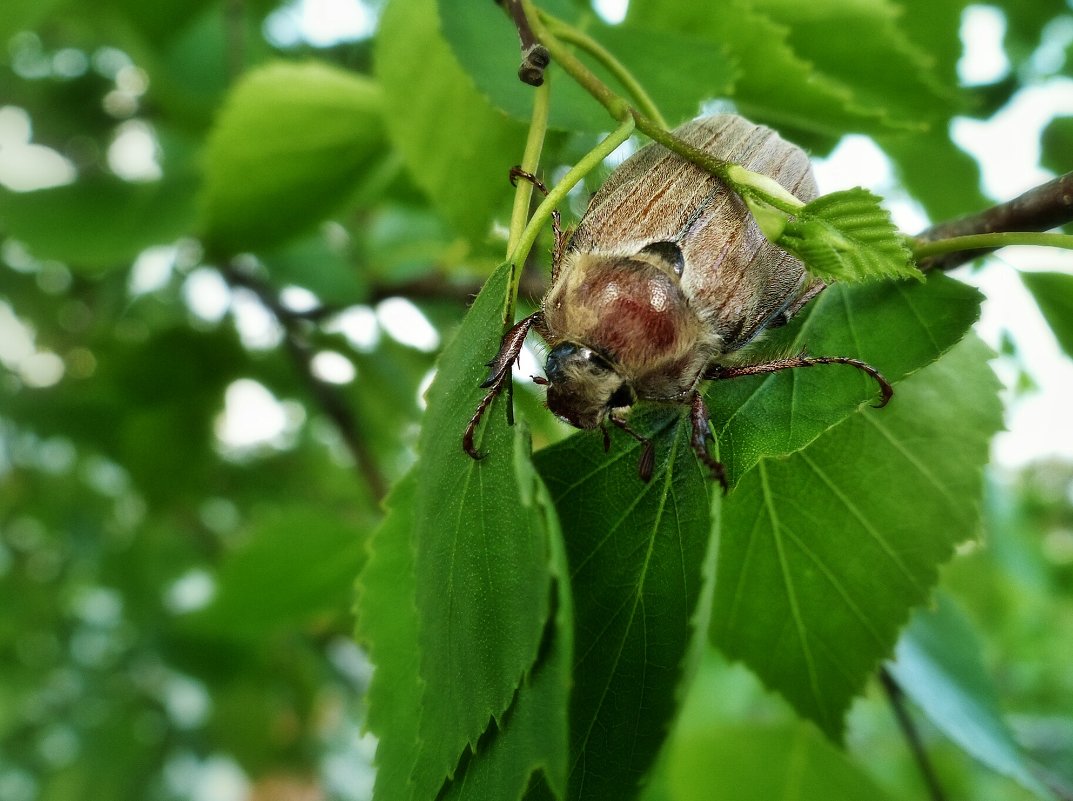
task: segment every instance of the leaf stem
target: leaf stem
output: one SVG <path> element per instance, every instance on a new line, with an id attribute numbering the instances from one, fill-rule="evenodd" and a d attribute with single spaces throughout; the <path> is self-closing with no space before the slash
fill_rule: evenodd
<path id="1" fill-rule="evenodd" d="M 957 236 L 929 241 L 916 240 L 913 244 L 914 256 L 919 259 L 956 252 L 978 250 L 992 250 L 1003 247 L 1017 245 L 1041 246 L 1054 247 L 1073 250 L 1073 235 L 1053 233 L 1027 232 L 1003 232 L 1001 233 L 985 233 Z"/>
<path id="2" fill-rule="evenodd" d="M 640 112 L 648 117 L 663 130 L 669 127 L 651 97 L 641 84 L 625 66 L 609 51 L 585 33 L 541 10 L 540 15 L 541 19 L 555 36 L 562 41 L 575 45 L 591 55 L 609 71 L 622 85 L 634 99 Z"/>
<path id="3" fill-rule="evenodd" d="M 546 132 L 550 105 L 550 93 L 549 84 L 546 80 L 535 92 L 533 109 L 526 143 L 520 167 L 527 172 L 535 174 L 538 168 Z M 533 184 L 528 181 L 518 181 L 516 187 L 507 242 L 507 255 L 515 250 L 524 230 L 528 216 L 533 189 Z"/>
<path id="4" fill-rule="evenodd" d="M 620 125 L 573 166 L 559 182 L 552 188 L 533 214 L 515 246 L 509 253 L 508 260 L 517 266 L 523 263 L 534 243 L 539 232 L 550 218 L 553 210 L 565 200 L 570 190 L 595 168 L 633 133 L 635 126 L 634 118 L 630 115 L 628 108 L 623 105 L 619 111 Z M 516 297 L 521 274 L 521 270 L 516 270 L 511 289 L 510 298 Z"/>

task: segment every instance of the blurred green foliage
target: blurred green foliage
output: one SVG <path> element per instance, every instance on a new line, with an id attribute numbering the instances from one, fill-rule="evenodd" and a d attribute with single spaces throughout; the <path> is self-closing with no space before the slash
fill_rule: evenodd
<path id="1" fill-rule="evenodd" d="M 757 799 L 789 790 L 804 798 L 923 797 L 916 769 L 875 684 L 859 686 L 935 581 L 935 568 L 957 544 L 960 553 L 941 570 L 959 643 L 967 643 L 991 733 L 1010 750 L 983 757 L 926 691 L 950 700 L 939 684 L 921 685 L 915 715 L 949 796 L 1007 799 L 1073 794 L 1073 466 L 1056 461 L 989 478 L 984 506 L 974 503 L 986 434 L 996 426 L 996 396 L 983 349 L 970 340 L 930 367 L 965 332 L 976 305 L 962 285 L 944 295 L 946 316 L 905 289 L 871 337 L 851 336 L 860 294 L 823 333 L 908 376 L 900 415 L 849 414 L 872 390 L 859 376 L 742 385 L 725 395 L 724 456 L 743 483 L 723 507 L 690 467 L 680 420 L 656 414 L 639 422 L 661 433 L 659 480 L 641 494 L 632 485 L 637 446 L 617 431 L 609 463 L 596 437 L 570 439 L 529 461 L 525 437 L 498 435 L 484 473 L 505 495 L 452 486 L 471 474 L 452 434 L 473 412 L 442 382 L 429 395 L 432 423 L 418 435 L 437 354 L 503 253 L 510 166 L 520 160 L 530 91 L 501 71 L 517 50 L 494 4 L 461 15 L 452 3 L 412 0 L 351 6 L 380 21 L 376 34 L 313 46 L 296 26 L 298 3 L 273 0 L 6 0 L 0 33 L 0 799 L 371 798 L 375 743 L 364 722 L 384 738 L 384 775 L 404 783 L 418 754 L 435 756 L 420 781 L 453 795 L 577 796 L 578 774 L 614 798 L 645 780 L 649 799 L 705 798 L 713 787 L 747 787 Z M 978 163 L 948 136 L 957 115 L 991 116 L 1021 89 L 1073 76 L 1068 3 L 1004 1 L 1006 74 L 987 86 L 958 87 L 960 2 L 728 0 L 718 12 L 685 0 L 633 0 L 623 25 L 601 23 L 583 1 L 545 5 L 616 52 L 676 124 L 709 101 L 725 101 L 822 154 L 847 133 L 869 133 L 890 158 L 902 189 L 936 220 L 982 206 Z M 823 539 L 822 513 L 859 486 L 886 487 L 913 532 L 881 546 L 935 554 L 908 574 L 915 589 L 869 588 L 872 564 L 825 576 L 842 594 L 779 593 L 787 578 L 816 577 L 806 555 L 794 566 L 757 521 L 780 512 Z M 558 74 L 545 174 L 575 161 L 611 123 Z M 849 655 L 824 671 L 846 687 L 833 709 L 819 678 L 788 674 L 776 628 L 796 615 L 805 651 L 830 635 Z M 494 299 L 467 322 L 481 334 L 457 339 L 440 368 L 468 394 L 499 335 Z M 1073 291 L 1068 275 L 1042 274 L 1025 279 L 1067 354 Z M 489 564 L 436 561 L 486 521 L 493 563 L 499 596 L 473 595 Z M 851 568 L 855 542 L 895 512 L 863 505 L 827 542 Z M 518 386 L 514 399 L 538 449 L 565 436 L 528 386 Z M 353 582 L 367 563 L 361 637 L 397 672 L 370 689 L 371 663 L 352 635 Z M 1043 133 L 1043 166 L 1069 170 L 1069 117 L 1057 117 Z M 474 631 L 458 662 L 439 662 L 440 640 L 461 613 Z M 462 676 L 464 696 L 421 699 L 424 680 L 448 694 L 475 654 L 494 664 L 487 677 Z M 884 605 L 883 633 L 845 634 L 869 603 Z M 925 308 L 921 345 L 884 336 Z M 941 441 L 942 458 L 895 471 L 893 453 L 924 453 Z M 406 539 L 421 526 L 446 550 L 409 552 Z M 393 509 L 368 560 L 385 493 L 394 484 Z M 533 534 L 526 551 L 496 537 L 513 525 Z M 461 607 L 444 607 L 440 581 L 459 582 Z M 747 661 L 780 697 L 705 641 Z M 765 431 L 768 405 L 798 410 Z M 807 718 L 846 738 L 841 752 Z M 813 318 L 835 318 L 833 292 Z M 608 623 L 622 608 L 652 613 Z M 866 441 L 873 461 L 845 444 Z M 778 474 L 779 499 L 764 482 Z"/>

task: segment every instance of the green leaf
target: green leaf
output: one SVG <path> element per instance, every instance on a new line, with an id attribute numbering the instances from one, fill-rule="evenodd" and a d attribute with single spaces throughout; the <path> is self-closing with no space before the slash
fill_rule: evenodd
<path id="1" fill-rule="evenodd" d="M 851 90 L 855 109 L 871 107 L 902 127 L 926 127 L 920 123 L 948 115 L 957 82 L 954 74 L 945 75 L 946 86 L 935 72 L 935 60 L 930 51 L 911 41 L 903 30 L 902 7 L 893 0 L 818 0 L 806 3 L 795 0 L 752 0 L 755 9 L 788 28 L 788 42 L 795 54 L 807 62 L 817 73 L 834 76 Z M 868 57 L 863 59 L 860 42 L 868 42 Z M 959 31 L 955 26 L 950 32 L 956 42 Z"/>
<path id="2" fill-rule="evenodd" d="M 999 773 L 1010 777 L 1041 798 L 1050 799 L 1054 796 L 1033 774 L 1003 717 L 995 688 L 983 665 L 980 641 L 967 620 L 952 600 L 942 593 L 936 593 L 936 608 L 917 611 L 897 645 L 896 660 L 887 667 L 904 692 L 936 726 L 968 753 Z"/>
<path id="3" fill-rule="evenodd" d="M 188 176 L 176 176 L 149 183 L 131 183 L 112 178 L 85 179 L 69 185 L 23 193 L 13 192 L 0 188 L 0 225 L 8 235 L 25 243 L 37 258 L 62 260 L 75 270 L 96 273 L 107 269 L 127 266 L 140 251 L 152 245 L 171 242 L 191 232 L 195 217 L 195 182 Z"/>
<path id="4" fill-rule="evenodd" d="M 228 96 L 207 144 L 205 187 L 203 197 L 205 236 L 211 246 L 227 254 L 277 244 L 306 230 L 333 212 L 349 197 L 384 145 L 380 91 L 368 78 L 315 62 L 302 64 L 274 63 L 247 73 Z"/>
<path id="5" fill-rule="evenodd" d="M 1073 116 L 1065 116 L 1052 118 L 1047 124 L 1041 135 L 1041 165 L 1060 175 L 1073 170 L 1073 124 Z"/>
<path id="6" fill-rule="evenodd" d="M 417 484 L 415 471 L 410 471 L 393 489 L 386 502 L 387 516 L 370 538 L 368 559 L 357 582 L 356 636 L 368 649 L 370 659 L 376 668 L 367 692 L 369 729 L 378 737 L 376 756 L 377 771 L 374 799 L 402 800 L 415 798 L 410 776 L 418 743 L 422 684 L 419 677 L 418 624 L 415 597 L 414 555 L 410 538 L 413 528 Z"/>
<path id="7" fill-rule="evenodd" d="M 667 779 L 669 801 L 707 801 L 730 791 L 735 801 L 770 801 L 774 799 L 823 799 L 829 801 L 883 800 L 888 798 L 867 775 L 812 727 L 806 724 L 786 725 L 727 724 L 710 721 L 705 725 L 677 733 L 668 752 Z"/>
<path id="8" fill-rule="evenodd" d="M 15 34 L 24 30 L 31 30 L 50 15 L 54 7 L 58 4 L 58 0 L 9 0 L 5 4 L 4 12 L 0 17 L 0 42 L 6 43 Z"/>
<path id="9" fill-rule="evenodd" d="M 881 659 L 889 655 L 912 606 L 923 604 L 937 579 L 937 567 L 950 557 L 956 544 L 972 536 L 978 525 L 982 465 L 986 463 L 990 436 L 1002 425 L 997 382 L 987 363 L 990 351 L 972 336 L 939 361 L 904 381 L 889 408 L 856 414 L 801 451 L 783 460 L 764 460 L 740 482 L 725 504 L 711 633 L 713 642 L 732 658 L 742 660 L 772 688 L 784 695 L 801 715 L 816 722 L 833 739 L 841 736 L 845 711 Z"/>
<path id="10" fill-rule="evenodd" d="M 555 799 L 566 797 L 568 757 L 568 706 L 572 680 L 574 611 L 564 542 L 547 489 L 534 472 L 530 463 L 524 462 L 520 480 L 531 482 L 535 493 L 537 509 L 546 519 L 549 537 L 550 568 L 554 579 L 554 619 L 549 621 L 541 654 L 519 688 L 515 702 L 504 716 L 502 726 L 491 727 L 440 798 L 444 801 L 483 801 L 487 799 L 520 799 L 528 786 L 539 778 Z M 526 794 L 527 801 L 533 801 L 533 796 Z"/>
<path id="11" fill-rule="evenodd" d="M 842 3 L 830 0 L 807 4 L 768 5 L 761 0 L 726 0 L 714 14 L 707 5 L 682 3 L 671 0 L 634 0 L 629 7 L 627 22 L 702 39 L 727 49 L 741 70 L 731 98 L 741 113 L 777 127 L 840 136 L 851 130 L 879 132 L 895 129 L 918 130 L 927 127 L 927 119 L 946 107 L 943 98 L 937 97 L 934 83 L 923 69 L 923 54 L 906 41 L 890 21 L 893 7 L 883 3 Z M 859 48 L 848 55 L 844 49 L 868 40 L 872 61 L 891 70 L 881 81 L 886 91 L 876 92 L 860 67 Z M 845 30 L 867 30 L 865 35 L 842 37 Z M 830 60 L 815 51 L 827 46 L 833 51 Z M 798 25 L 809 32 L 799 36 L 794 27 Z M 814 48 L 808 40 L 810 36 L 819 39 Z"/>
<path id="12" fill-rule="evenodd" d="M 936 128 L 926 133 L 881 137 L 878 142 L 894 163 L 899 180 L 905 187 L 923 205 L 932 221 L 958 218 L 971 210 L 983 208 L 991 204 L 980 189 L 981 181 L 980 167 L 976 159 L 951 141 L 945 129 Z M 944 165 L 942 170 L 934 169 L 937 163 Z"/>
<path id="13" fill-rule="evenodd" d="M 574 19 L 579 15 L 567 4 L 541 3 L 542 8 L 567 21 L 579 22 L 582 30 L 624 63 L 670 121 L 695 117 L 703 101 L 728 94 L 737 71 L 723 48 L 710 42 L 673 33 L 627 25 L 612 26 Z M 442 30 L 460 64 L 489 101 L 515 119 L 526 121 L 531 117 L 533 87 L 521 82 L 517 75 L 520 59 L 517 31 L 501 7 L 494 3 L 473 5 L 462 14 L 451 0 L 438 0 Z M 605 109 L 568 76 L 553 67 L 551 74 L 553 99 L 548 126 L 559 130 L 605 132 L 616 124 Z M 606 69 L 580 51 L 579 55 L 602 80 L 621 94 L 625 91 Z"/>
<path id="14" fill-rule="evenodd" d="M 1022 280 L 1035 299 L 1045 319 L 1065 353 L 1073 358 L 1073 275 L 1053 272 L 1020 272 Z"/>
<path id="15" fill-rule="evenodd" d="M 715 494 L 715 510 L 720 499 L 706 470 L 700 467 L 689 445 L 691 427 L 687 415 L 676 410 L 651 409 L 634 414 L 630 425 L 654 440 L 657 464 L 651 482 L 642 484 L 637 473 L 640 446 L 621 432 L 613 432 L 610 459 L 605 457 L 599 432 L 579 434 L 537 454 L 537 465 L 555 501 L 567 545 L 576 610 L 574 684 L 570 715 L 571 743 L 570 798 L 601 799 L 632 798 L 660 749 L 675 714 L 681 686 L 693 667 L 698 637 L 703 637 L 711 584 L 715 524 L 709 496 Z"/>
<path id="16" fill-rule="evenodd" d="M 507 178 L 510 166 L 518 162 L 524 149 L 526 127 L 491 107 L 474 87 L 439 32 L 435 0 L 391 0 L 381 19 L 376 48 L 376 74 L 383 86 L 385 97 L 385 117 L 391 142 L 403 158 L 416 184 L 424 191 L 439 211 L 470 239 L 481 241 L 488 236 L 495 213 L 505 211 L 511 195 Z"/>
<path id="17" fill-rule="evenodd" d="M 437 376 L 427 394 L 428 402 L 420 443 L 413 533 L 421 674 L 425 684 L 421 705 L 421 748 L 417 764 L 418 798 L 434 795 L 445 780 L 452 777 L 464 749 L 473 748 L 494 717 L 501 725 L 523 676 L 534 663 L 549 612 L 550 580 L 545 516 L 535 506 L 533 490 L 520 467 L 528 460 L 528 444 L 505 424 L 506 397 L 502 395 L 487 410 L 476 443 L 487 456 L 478 463 L 462 452 L 461 437 L 485 391 L 478 386 L 486 376 L 485 362 L 497 352 L 504 325 L 503 310 L 511 269 L 505 264 L 487 282 L 439 361 Z"/>
<path id="18" fill-rule="evenodd" d="M 827 282 L 862 282 L 874 279 L 912 277 L 922 280 L 923 276 L 913 263 L 911 255 L 889 214 L 880 204 L 881 199 L 865 189 L 858 187 L 821 196 L 801 209 L 794 220 L 788 222 L 776 244 L 801 258 L 810 274 Z"/>
<path id="19" fill-rule="evenodd" d="M 345 607 L 345 599 L 363 562 L 362 537 L 341 519 L 318 509 L 305 506 L 296 506 L 271 513 L 251 526 L 250 540 L 224 558 L 216 578 L 217 594 L 210 605 L 188 617 L 183 623 L 194 630 L 220 637 L 236 637 L 257 640 L 285 627 L 306 623 L 319 614 L 329 613 Z M 295 563 L 304 564 L 302 571 L 295 571 Z"/>
<path id="20" fill-rule="evenodd" d="M 894 384 L 939 357 L 959 340 L 978 317 L 981 298 L 979 291 L 941 275 L 933 275 L 924 283 L 892 283 L 829 287 L 786 327 L 769 332 L 746 361 L 762 362 L 774 354 L 805 352 L 819 356 L 844 356 L 856 358 L 876 367 Z M 829 365 L 712 382 L 706 392 L 706 399 L 720 444 L 720 452 L 731 486 L 762 458 L 783 456 L 801 448 L 866 403 L 875 401 L 879 393 L 874 379 L 849 366 Z M 897 389 L 892 404 L 902 403 Z"/>

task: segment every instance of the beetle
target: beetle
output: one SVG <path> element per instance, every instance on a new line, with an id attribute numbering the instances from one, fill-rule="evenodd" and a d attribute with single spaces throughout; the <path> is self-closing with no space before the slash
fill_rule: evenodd
<path id="1" fill-rule="evenodd" d="M 625 417 L 639 400 L 689 405 L 692 430 L 691 444 L 699 459 L 726 490 L 725 469 L 708 451 L 709 414 L 699 388 L 702 382 L 825 364 L 845 364 L 867 372 L 881 387 L 880 407 L 892 397 L 892 387 L 875 368 L 854 358 L 797 356 L 743 364 L 741 350 L 770 328 L 782 325 L 827 286 L 807 273 L 804 264 L 766 239 L 742 200 L 718 178 L 655 142 L 626 159 L 598 190 L 568 241 L 555 221 L 556 238 L 550 287 L 538 311 L 519 321 L 505 335 L 482 387 L 488 389 L 464 433 L 462 447 L 472 458 L 481 458 L 472 441 L 481 416 L 509 377 L 529 329 L 535 329 L 549 346 L 544 378 L 533 378 L 547 389 L 546 405 L 557 417 L 580 429 L 603 428 L 608 421 L 643 444 L 638 475 L 648 482 L 655 466 L 652 442 L 630 429 Z M 771 130 L 733 114 L 716 114 L 692 121 L 672 131 L 678 138 L 716 157 L 768 176 L 806 203 L 818 194 L 807 154 Z M 546 189 L 535 177 L 514 168 L 511 178 L 523 177 Z"/>

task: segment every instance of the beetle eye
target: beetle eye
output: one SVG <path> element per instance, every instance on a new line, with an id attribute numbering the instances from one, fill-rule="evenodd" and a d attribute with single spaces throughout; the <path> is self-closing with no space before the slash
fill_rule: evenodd
<path id="1" fill-rule="evenodd" d="M 636 396 L 629 384 L 623 383 L 610 397 L 607 404 L 609 408 L 618 408 L 632 406 L 636 401 Z"/>

